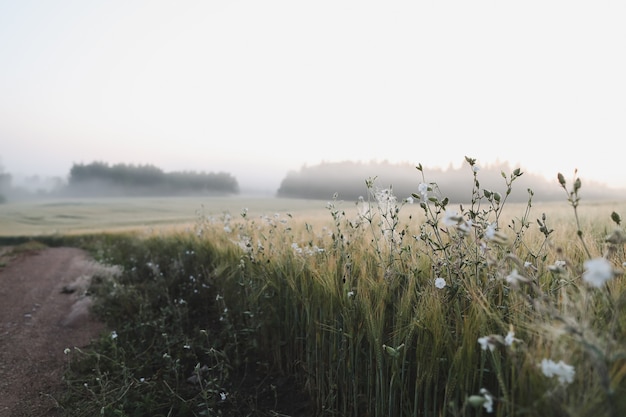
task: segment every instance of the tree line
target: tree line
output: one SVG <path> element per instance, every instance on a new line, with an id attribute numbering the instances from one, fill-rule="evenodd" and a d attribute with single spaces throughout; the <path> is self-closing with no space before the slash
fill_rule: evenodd
<path id="1" fill-rule="evenodd" d="M 5 195 L 10 188 L 11 186 L 11 182 L 12 178 L 10 174 L 2 172 L 0 172 L 0 204 L 4 203 L 7 201 L 7 197 Z"/>
<path id="2" fill-rule="evenodd" d="M 230 174 L 226 173 L 200 172 L 190 171 L 166 172 L 153 165 L 146 165 L 120 164 L 110 165 L 104 162 L 93 162 L 88 164 L 73 164 L 68 177 L 67 193 L 85 195 L 170 195 L 214 193 L 223 194 L 237 194 L 239 190 L 238 181 Z"/>
<path id="3" fill-rule="evenodd" d="M 471 201 L 474 179 L 472 169 L 465 163 L 456 169 L 451 166 L 446 169 L 424 169 L 424 176 L 411 164 L 394 164 L 387 162 L 365 162 L 343 161 L 302 167 L 299 171 L 290 171 L 283 180 L 277 192 L 277 197 L 321 199 L 331 199 L 335 194 L 342 200 L 355 201 L 360 197 L 366 197 L 367 193 L 366 180 L 374 179 L 377 188 L 391 188 L 395 196 L 402 200 L 417 192 L 418 186 L 421 182 L 436 183 L 442 196 L 447 197 L 453 202 L 463 203 Z M 512 202 L 526 202 L 529 196 L 527 191 L 532 189 L 534 201 L 560 201 L 563 197 L 563 191 L 560 187 L 555 176 L 554 181 L 547 180 L 541 176 L 522 171 L 523 175 L 516 180 L 508 199 Z M 481 188 L 504 194 L 507 188 L 503 174 L 508 178 L 514 169 L 506 163 L 498 163 L 482 167 L 476 174 Z M 600 184 L 589 182 L 586 188 L 586 199 L 608 199 L 615 198 L 616 191 Z"/>

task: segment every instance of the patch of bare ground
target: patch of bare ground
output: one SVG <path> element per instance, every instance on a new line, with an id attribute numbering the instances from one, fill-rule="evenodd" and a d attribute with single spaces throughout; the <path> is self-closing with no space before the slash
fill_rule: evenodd
<path id="1" fill-rule="evenodd" d="M 15 253 L 4 247 L 0 252 L 0 392 L 0 417 L 55 417 L 63 415 L 56 401 L 63 392 L 63 375 L 67 358 L 64 353 L 64 348 L 85 347 L 104 330 L 104 325 L 89 315 L 90 298 L 86 292 L 90 278 L 105 267 L 92 260 L 86 252 L 79 249 L 62 247 L 58 248 L 46 248 Z"/>

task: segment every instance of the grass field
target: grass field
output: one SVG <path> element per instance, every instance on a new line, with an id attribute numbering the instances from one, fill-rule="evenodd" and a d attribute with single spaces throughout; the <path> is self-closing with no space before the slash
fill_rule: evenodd
<path id="1" fill-rule="evenodd" d="M 132 231 L 148 232 L 184 229 L 193 225 L 203 216 L 218 216 L 228 213 L 235 218 L 246 208 L 249 217 L 270 216 L 277 214 L 291 214 L 296 221 L 323 224 L 332 223 L 327 204 L 333 200 L 318 200 L 258 197 L 166 197 L 160 198 L 117 198 L 49 199 L 12 202 L 0 205 L 0 236 L 6 237 L 25 236 L 68 235 L 86 233 Z M 610 201 L 583 201 L 580 215 L 583 222 L 611 221 L 607 215 L 610 211 L 626 212 L 626 196 Z M 571 220 L 571 210 L 567 202 L 533 202 L 532 214 L 538 218 L 544 212 L 551 218 L 567 222 Z M 406 218 L 411 215 L 418 218 L 422 215 L 420 207 L 416 204 L 404 207 L 402 215 Z M 355 201 L 340 201 L 338 206 L 349 214 L 356 214 Z M 508 204 L 506 210 L 512 216 L 519 215 L 525 209 L 525 204 Z"/>
<path id="2" fill-rule="evenodd" d="M 230 198 L 73 200 L 2 205 L 0 209 L 1 236 L 58 236 L 91 251 L 101 262 L 120 266 L 121 275 L 96 277 L 92 286 L 96 312 L 112 330 L 88 350 L 68 350 L 67 397 L 59 400 L 70 416 L 178 415 L 183 416 L 300 416 L 303 403 L 310 412 L 306 416 L 532 416 L 536 415 L 620 417 L 626 412 L 626 285 L 624 279 L 626 235 L 619 214 L 626 212 L 625 200 L 596 202 L 584 200 L 584 188 L 564 183 L 563 203 L 507 204 L 502 196 L 476 187 L 468 204 L 452 204 L 436 193 L 436 187 L 420 183 L 413 202 L 399 201 L 387 190 L 373 189 L 362 202 Z"/>
<path id="3" fill-rule="evenodd" d="M 173 197 L 169 198 L 109 198 L 87 199 L 50 199 L 8 203 L 0 205 L 0 236 L 36 236 L 58 234 L 62 235 L 101 232 L 127 231 L 131 230 L 146 231 L 185 227 L 193 224 L 202 216 L 217 216 L 227 212 L 236 215 L 244 208 L 248 208 L 251 215 L 270 215 L 274 213 L 292 213 L 300 217 L 315 217 L 320 214 L 324 215 L 325 202 L 315 200 L 264 198 L 227 197 Z"/>

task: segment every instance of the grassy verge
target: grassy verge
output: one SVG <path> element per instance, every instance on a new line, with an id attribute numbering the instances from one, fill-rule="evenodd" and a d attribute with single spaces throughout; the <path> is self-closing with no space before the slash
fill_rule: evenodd
<path id="1" fill-rule="evenodd" d="M 349 211 L 336 201 L 328 203 L 330 226 L 299 222 L 287 215 L 251 217 L 244 209 L 238 216 L 201 217 L 193 230 L 156 236 L 119 234 L 72 237 L 103 262 L 122 266 L 121 276 L 94 279 L 95 310 L 113 330 L 87 351 L 68 349 L 68 395 L 62 402 L 69 415 L 225 415 L 454 416 L 487 415 L 618 416 L 626 414 L 626 315 L 623 270 L 625 236 L 618 213 L 607 213 L 607 222 L 598 220 L 588 231 L 580 221 L 580 181 L 558 178 L 572 212 L 570 228 L 556 232 L 553 220 L 542 214 L 533 218 L 531 190 L 526 209 L 519 213 L 506 213 L 506 198 L 520 172 L 504 175 L 503 191 L 481 189 L 476 161 L 467 158 L 474 180 L 470 205 L 453 207 L 423 175 L 412 199 L 398 202 L 391 189 L 379 189 L 373 180 L 368 181 L 369 195 Z M 404 209 L 417 203 L 421 215 L 403 216 Z M 295 394 L 306 392 L 308 401 Z"/>

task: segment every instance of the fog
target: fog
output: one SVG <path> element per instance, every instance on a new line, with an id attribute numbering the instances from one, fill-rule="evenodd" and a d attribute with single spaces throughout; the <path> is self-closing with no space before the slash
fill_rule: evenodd
<path id="1" fill-rule="evenodd" d="M 31 188 L 33 176 L 64 178 L 73 164 L 103 161 L 110 163 L 153 164 L 168 172 L 186 170 L 230 173 L 237 178 L 242 192 L 274 193 L 288 172 L 327 162 L 382 162 L 418 164 L 439 169 L 459 167 L 466 155 L 477 159 L 482 166 L 506 161 L 548 179 L 577 170 L 583 178 L 616 187 L 626 187 L 622 151 L 616 147 L 626 136 L 626 76 L 626 43 L 626 2 L 527 1 L 522 3 L 482 1 L 412 2 L 364 2 L 355 0 L 303 2 L 238 0 L 226 2 L 192 0 L 178 3 L 143 0 L 127 2 L 24 1 L 0 3 L 0 44 L 0 157 L 5 169 L 20 184 Z"/>
<path id="2" fill-rule="evenodd" d="M 367 197 L 369 193 L 388 188 L 401 200 L 416 194 L 420 183 L 435 184 L 432 190 L 442 198 L 447 197 L 453 202 L 468 202 L 472 197 L 475 179 L 479 181 L 481 190 L 487 190 L 498 193 L 512 202 L 567 200 L 567 194 L 555 177 L 549 179 L 520 167 L 504 163 L 470 166 L 467 162 L 457 167 L 451 165 L 445 169 L 423 167 L 419 171 L 415 165 L 406 163 L 398 164 L 372 161 L 368 163 L 345 161 L 341 162 L 326 162 L 315 165 L 304 165 L 298 170 L 291 170 L 275 182 L 264 181 L 260 176 L 242 187 L 240 179 L 228 172 L 199 172 L 190 170 L 167 172 L 153 165 L 113 164 L 94 162 L 87 164 L 74 164 L 68 175 L 61 177 L 15 177 L 5 172 L 0 174 L 0 194 L 2 202 L 50 198 L 152 197 L 209 196 L 278 197 L 329 200 L 335 198 L 352 201 Z M 585 200 L 604 200 L 621 201 L 626 199 L 626 189 L 612 187 L 581 176 L 562 173 L 570 186 L 578 177 L 582 182 L 581 198 Z M 517 172 L 518 176 L 512 182 L 513 174 Z M 368 191 L 367 182 L 373 185 Z"/>

